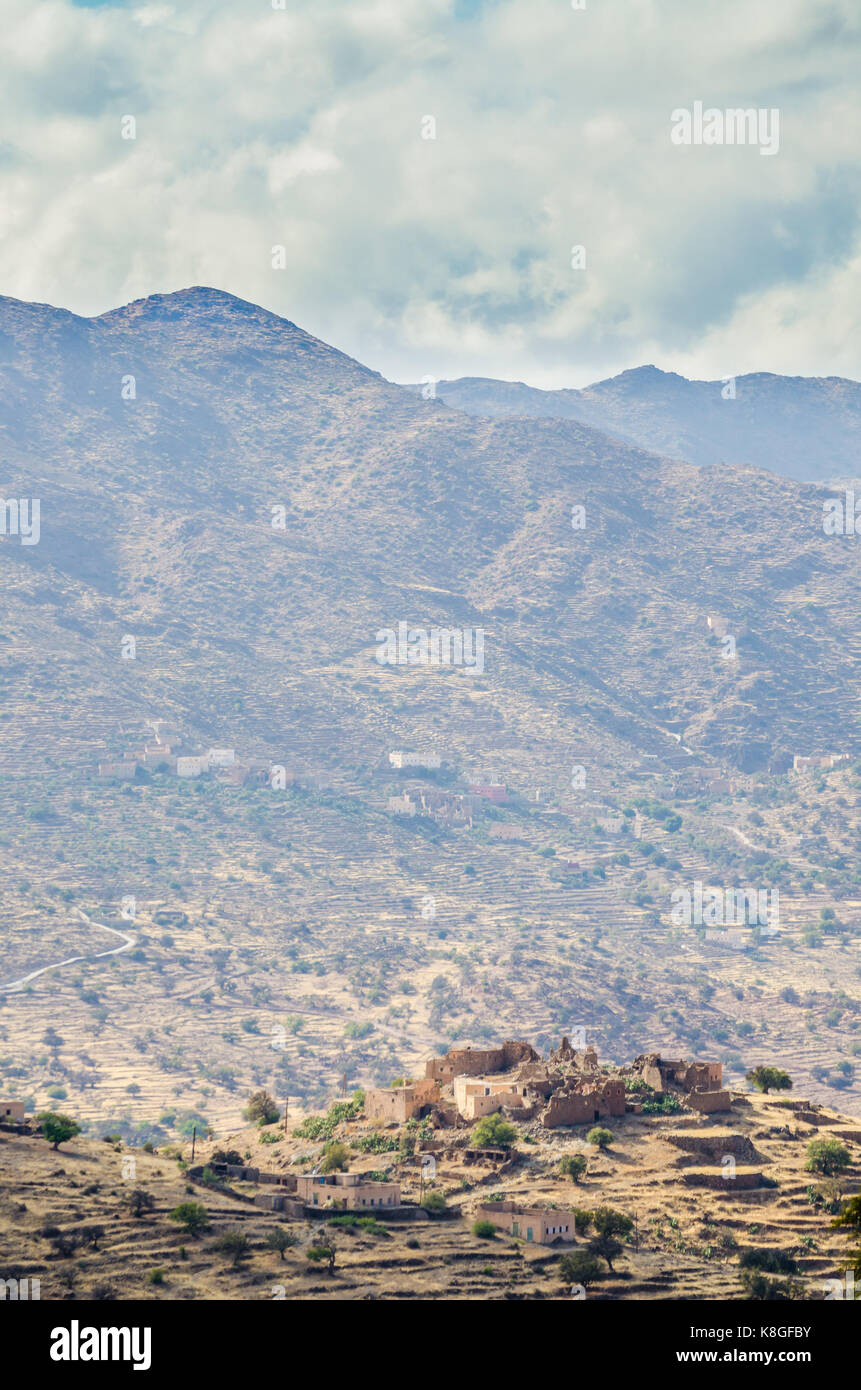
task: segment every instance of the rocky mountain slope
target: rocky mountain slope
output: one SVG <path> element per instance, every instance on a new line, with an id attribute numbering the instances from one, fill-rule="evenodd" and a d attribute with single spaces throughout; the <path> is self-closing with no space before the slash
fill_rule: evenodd
<path id="1" fill-rule="evenodd" d="M 442 1041 L 587 1028 L 601 1049 L 706 1052 L 734 1065 L 779 1061 L 817 1097 L 857 1108 L 859 880 L 857 538 L 822 532 L 823 489 L 749 467 L 672 462 L 572 420 L 479 419 L 410 394 L 272 314 L 217 291 L 199 288 L 143 300 L 90 321 L 44 306 L 0 300 L 0 495 L 40 501 L 39 543 L 0 536 L 4 610 L 0 633 L 0 810 L 9 874 L 1 904 L 0 1087 L 39 1106 L 60 1101 L 83 1119 L 160 1140 L 198 1117 L 236 1123 L 247 1087 L 266 1084 L 295 1103 L 321 1102 L 346 1072 L 355 1083 L 397 1075 Z M 750 955 L 721 952 L 669 921 L 670 893 L 697 881 L 779 887 L 785 938 L 758 941 Z M 159 720 L 191 746 L 227 748 L 298 774 L 283 790 L 177 777 L 155 765 L 130 782 L 97 775 L 99 766 L 143 745 Z M 377 662 L 378 632 L 398 626 L 484 629 L 484 670 Z M 509 788 L 505 806 L 483 802 L 468 825 L 392 813 L 395 792 L 468 791 L 492 777 Z M 396 773 L 386 757 L 392 749 L 436 750 L 445 763 L 436 779 Z M 847 752 L 851 760 L 832 772 L 787 775 L 792 753 Z M 699 793 L 675 784 L 693 766 L 722 785 Z M 129 949 L 106 956 L 119 942 L 103 926 L 131 932 Z M 133 928 L 119 914 L 127 896 L 137 903 Z M 597 822 L 626 812 L 623 835 Z"/>
<path id="2" fill-rule="evenodd" d="M 478 417 L 565 419 L 580 422 L 657 453 L 704 466 L 720 464 L 749 465 L 799 480 L 818 481 L 858 477 L 861 452 L 861 383 L 841 378 L 784 377 L 764 372 L 713 381 L 695 381 L 645 365 L 581 389 L 539 390 L 520 383 L 481 378 L 464 378 L 436 383 L 436 396 L 453 408 Z"/>

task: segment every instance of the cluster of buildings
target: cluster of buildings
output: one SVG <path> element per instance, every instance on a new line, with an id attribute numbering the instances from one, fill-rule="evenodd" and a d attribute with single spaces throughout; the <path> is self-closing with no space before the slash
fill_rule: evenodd
<path id="1" fill-rule="evenodd" d="M 612 1071 L 600 1067 L 594 1046 L 576 1050 L 565 1037 L 559 1048 L 543 1060 L 527 1042 L 510 1041 L 497 1048 L 459 1048 L 427 1061 L 425 1078 L 386 1088 L 371 1088 L 365 1094 L 366 1118 L 382 1123 L 405 1124 L 409 1119 L 430 1116 L 441 1128 L 473 1121 L 499 1111 L 519 1121 L 536 1120 L 545 1128 L 590 1124 L 642 1109 L 636 1086 L 629 1093 L 625 1083 L 640 1080 L 655 1093 L 681 1092 L 690 1108 L 705 1113 L 731 1108 L 729 1092 L 723 1089 L 721 1063 L 662 1059 L 660 1054 L 644 1054 L 628 1066 Z"/>
<path id="2" fill-rule="evenodd" d="M 412 787 L 388 799 L 388 811 L 394 815 L 411 817 L 426 816 L 446 825 L 472 828 L 474 815 L 484 799 L 500 806 L 509 800 L 505 784 L 492 782 L 471 783 L 467 794 L 450 792 L 433 787 Z M 430 772 L 440 770 L 442 764 L 439 754 L 405 750 L 393 750 L 387 755 L 390 766 L 398 771 Z"/>
<path id="3" fill-rule="evenodd" d="M 276 785 L 280 788 L 294 785 L 302 779 L 297 772 L 275 764 L 269 759 L 238 757 L 234 748 L 215 748 L 190 750 L 185 739 L 179 734 L 166 732 L 126 750 L 120 759 L 98 762 L 99 778 L 133 781 L 140 767 L 149 771 L 166 769 L 181 779 L 194 779 L 210 774 L 217 780 L 240 786 Z"/>
<path id="4" fill-rule="evenodd" d="M 799 772 L 814 770 L 830 770 L 848 761 L 850 755 L 844 753 L 840 754 L 816 755 L 795 755 L 793 759 L 793 772 Z"/>
<path id="5" fill-rule="evenodd" d="M 415 791 L 404 791 L 401 795 L 388 798 L 388 811 L 396 815 L 407 816 L 425 815 L 446 825 L 472 827 L 478 799 L 472 796 L 442 791 L 432 788 Z"/>

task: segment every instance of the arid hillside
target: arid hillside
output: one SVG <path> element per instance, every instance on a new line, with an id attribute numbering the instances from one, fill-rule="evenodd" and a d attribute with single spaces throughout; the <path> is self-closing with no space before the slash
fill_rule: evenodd
<path id="1" fill-rule="evenodd" d="M 480 420 L 409 394 L 276 316 L 218 291 L 198 288 L 143 300 L 91 321 L 45 306 L 0 300 L 0 432 L 6 497 L 40 502 L 37 542 L 8 525 L 0 543 L 5 601 L 0 640 L 0 813 L 8 873 L 0 910 L 0 1091 L 36 1109 L 64 1105 L 96 1132 L 162 1144 L 205 1124 L 235 1129 L 247 1091 L 263 1084 L 301 1113 L 341 1089 L 399 1075 L 451 1040 L 583 1030 L 610 1057 L 649 1047 L 717 1055 L 736 1082 L 753 1063 L 776 1062 L 812 1097 L 857 1115 L 861 915 L 856 538 L 822 532 L 822 490 L 748 467 L 702 469 L 663 459 L 570 420 Z M 701 884 L 779 894 L 779 930 L 710 940 L 705 923 L 674 920 L 673 895 Z M 482 670 L 468 664 L 380 663 L 380 632 L 400 625 L 483 638 Z M 169 733 L 175 755 L 229 749 L 250 768 L 242 782 L 223 767 L 184 779 L 157 746 Z M 435 755 L 439 767 L 394 766 L 394 750 Z M 793 757 L 813 753 L 842 759 L 792 770 Z"/>
<path id="2" fill-rule="evenodd" d="M 588 1231 L 565 1245 L 545 1246 L 506 1234 L 478 1235 L 474 1230 L 479 1205 L 499 1199 L 564 1212 L 608 1206 L 632 1218 L 633 1228 L 617 1258 L 586 1288 L 587 1299 L 740 1299 L 748 1296 L 741 1280 L 745 1251 L 787 1256 L 794 1268 L 794 1297 L 816 1299 L 835 1296 L 826 1280 L 841 1279 L 850 1248 L 844 1232 L 831 1229 L 832 1213 L 810 1196 L 824 1184 L 804 1168 L 810 1140 L 849 1132 L 852 1162 L 838 1185 L 849 1195 L 861 1182 L 861 1131 L 834 1111 L 820 1111 L 812 1124 L 777 1099 L 735 1094 L 732 1112 L 722 1116 L 628 1116 L 612 1121 L 612 1142 L 603 1152 L 586 1142 L 585 1130 L 552 1132 L 521 1124 L 511 1158 L 500 1168 L 465 1163 L 466 1133 L 438 1134 L 432 1179 L 420 1152 L 407 1157 L 397 1151 L 403 1130 L 375 1127 L 362 1118 L 340 1122 L 331 1133 L 350 1150 L 350 1170 L 398 1179 L 407 1207 L 398 1221 L 376 1212 L 361 1225 L 324 1210 L 312 1220 L 294 1220 L 253 1205 L 255 1195 L 278 1189 L 208 1175 L 189 1178 L 190 1145 L 152 1154 L 117 1143 L 77 1138 L 54 1153 L 43 1139 L 0 1135 L 0 1265 L 6 1278 L 39 1279 L 41 1299 L 568 1299 L 572 1293 L 560 1269 L 561 1255 L 588 1247 Z M 276 1174 L 308 1172 L 319 1160 L 324 1144 L 284 1134 L 281 1124 L 237 1132 L 197 1146 L 195 1172 L 229 1147 L 244 1161 Z M 192 1236 L 169 1217 L 180 1202 L 202 1203 L 209 1219 L 207 1230 Z M 586 1175 L 576 1184 L 559 1173 L 560 1159 L 580 1152 L 587 1157 Z M 431 1219 L 416 1205 L 430 1190 L 445 1197 L 445 1213 Z M 326 1241 L 335 1245 L 335 1273 L 307 1255 Z M 721 1152 L 739 1154 L 735 1179 L 726 1181 Z M 282 1254 L 268 1243 L 278 1229 L 290 1235 Z M 218 1244 L 229 1233 L 246 1237 L 240 1248 Z M 146 1194 L 139 1216 L 128 1205 L 134 1192 Z M 745 1174 L 756 1174 L 757 1187 L 739 1191 Z M 376 1134 L 374 1152 L 360 1150 Z"/>

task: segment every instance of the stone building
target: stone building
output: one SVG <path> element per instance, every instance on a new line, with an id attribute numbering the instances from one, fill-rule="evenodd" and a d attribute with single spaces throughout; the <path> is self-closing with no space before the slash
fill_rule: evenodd
<path id="1" fill-rule="evenodd" d="M 436 1081 L 425 1079 L 385 1088 L 370 1088 L 365 1091 L 364 1113 L 367 1118 L 384 1124 L 395 1123 L 402 1124 L 412 1118 L 419 1118 L 428 1113 L 431 1107 L 440 1100 L 440 1087 Z"/>
<path id="2" fill-rule="evenodd" d="M 115 778 L 121 780 L 134 780 L 138 765 L 137 761 L 127 761 L 116 761 L 98 762 L 98 777 L 103 778 Z"/>
<path id="3" fill-rule="evenodd" d="M 0 1100 L 0 1122 L 7 1121 L 13 1123 L 20 1123 L 24 1121 L 25 1117 L 25 1102 L 21 1101 L 7 1100 Z"/>
<path id="4" fill-rule="evenodd" d="M 477 1078 L 463 1075 L 455 1077 L 453 1087 L 457 1111 L 462 1118 L 474 1120 L 503 1108 L 510 1110 L 523 1110 L 526 1106 L 527 1083 L 487 1077 Z"/>
<path id="5" fill-rule="evenodd" d="M 398 1208 L 400 1204 L 400 1183 L 371 1181 L 360 1173 L 310 1174 L 297 1177 L 296 1194 L 307 1206 L 320 1207 L 330 1206 L 347 1210 L 356 1210 L 368 1208 Z"/>
<path id="6" fill-rule="evenodd" d="M 509 1070 L 523 1061 L 540 1061 L 539 1056 L 528 1043 L 521 1041 L 506 1041 L 501 1047 L 487 1049 L 468 1047 L 450 1049 L 446 1056 L 429 1059 L 426 1064 L 426 1077 L 444 1085 L 452 1083 L 455 1076 L 480 1076 Z"/>
<path id="7" fill-rule="evenodd" d="M 555 1244 L 561 1242 L 569 1242 L 575 1239 L 575 1220 L 573 1211 L 522 1207 L 514 1202 L 502 1201 L 478 1205 L 476 1214 L 479 1219 L 491 1221 L 496 1227 L 526 1241 L 544 1244 Z"/>

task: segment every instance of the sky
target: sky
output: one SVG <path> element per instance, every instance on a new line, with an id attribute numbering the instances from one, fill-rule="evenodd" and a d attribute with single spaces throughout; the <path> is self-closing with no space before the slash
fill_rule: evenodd
<path id="1" fill-rule="evenodd" d="M 548 387 L 579 386 L 645 363 L 707 380 L 752 371 L 861 377 L 861 221 L 859 215 L 861 6 L 857 0 L 591 0 L 578 9 L 568 0 L 283 0 L 192 0 L 145 4 L 95 0 L 0 0 L 0 293 L 94 315 L 148 294 L 206 283 L 280 313 L 395 381 L 480 374 Z M 777 152 L 752 144 L 676 144 L 680 117 L 700 101 L 705 109 L 779 112 Z"/>

